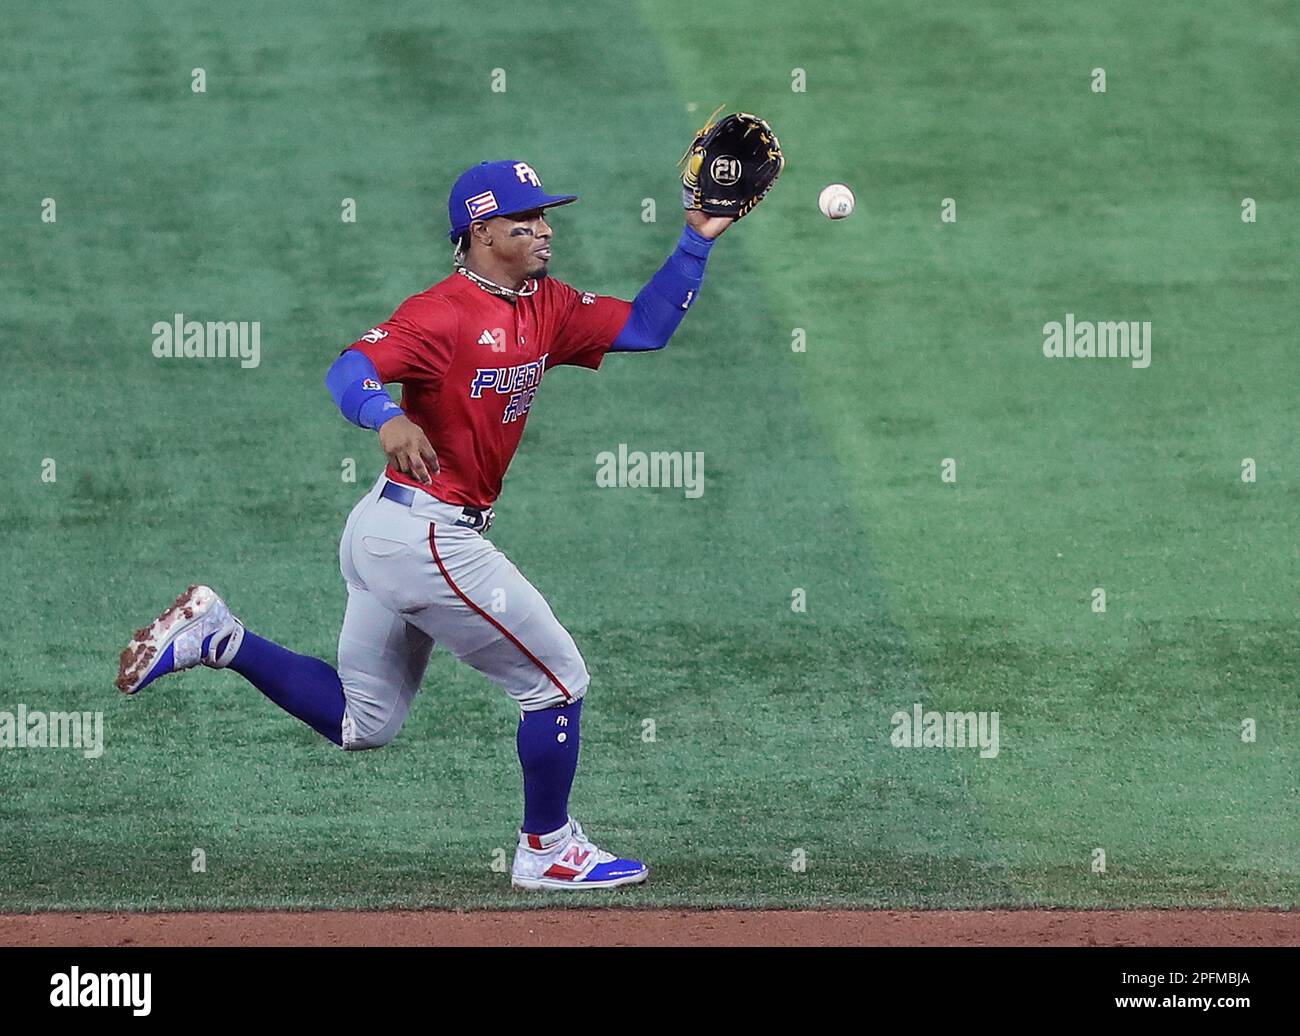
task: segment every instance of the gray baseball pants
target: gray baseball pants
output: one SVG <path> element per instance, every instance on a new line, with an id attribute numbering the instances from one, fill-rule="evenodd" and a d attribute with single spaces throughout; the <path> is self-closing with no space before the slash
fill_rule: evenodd
<path id="1" fill-rule="evenodd" d="M 338 668 L 346 700 L 343 724 L 343 748 L 357 750 L 385 746 L 399 732 L 421 683 L 433 646 L 438 643 L 505 689 L 524 712 L 566 704 L 584 697 L 590 677 L 576 644 L 541 595 L 506 556 L 479 533 L 456 524 L 464 510 L 417 490 L 410 506 L 380 496 L 386 479 L 381 477 L 350 513 L 340 544 L 340 567 L 348 589 L 348 604 L 339 641 Z"/>

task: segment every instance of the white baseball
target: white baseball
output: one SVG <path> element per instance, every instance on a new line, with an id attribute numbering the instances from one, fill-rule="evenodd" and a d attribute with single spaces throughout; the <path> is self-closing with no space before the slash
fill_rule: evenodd
<path id="1" fill-rule="evenodd" d="M 818 201 L 820 211 L 828 218 L 834 220 L 845 219 L 853 213 L 855 206 L 855 198 L 853 192 L 848 186 L 838 183 L 834 183 L 825 187 L 820 193 Z"/>

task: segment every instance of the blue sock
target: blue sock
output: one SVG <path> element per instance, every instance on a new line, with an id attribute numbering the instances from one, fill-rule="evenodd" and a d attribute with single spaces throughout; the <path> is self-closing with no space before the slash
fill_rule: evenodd
<path id="1" fill-rule="evenodd" d="M 345 702 L 341 682 L 336 670 L 325 661 L 294 653 L 245 629 L 242 645 L 229 667 L 242 675 L 273 702 L 295 717 L 305 722 L 336 745 L 342 745 L 342 724 Z"/>
<path id="2" fill-rule="evenodd" d="M 523 832 L 542 836 L 563 827 L 568 822 L 568 801 L 578 762 L 582 703 L 581 699 L 566 706 L 522 713 L 517 735 L 517 748 L 524 779 L 524 811 Z"/>

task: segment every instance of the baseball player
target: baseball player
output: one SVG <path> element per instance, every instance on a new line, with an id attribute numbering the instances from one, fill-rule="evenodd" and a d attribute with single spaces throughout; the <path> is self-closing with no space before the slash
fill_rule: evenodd
<path id="1" fill-rule="evenodd" d="M 448 201 L 454 273 L 403 302 L 390 318 L 365 333 L 338 356 L 325 381 L 345 419 L 376 434 L 388 459 L 386 470 L 352 510 L 342 535 L 338 557 L 349 595 L 338 647 L 338 668 L 287 649 L 248 630 L 211 588 L 193 585 L 151 624 L 137 631 L 121 658 L 117 687 L 132 695 L 163 675 L 201 665 L 235 670 L 273 702 L 346 751 L 380 748 L 397 736 L 418 690 L 433 646 L 440 644 L 503 688 L 521 709 L 516 744 L 523 775 L 523 814 L 511 882 L 522 889 L 596 889 L 646 881 L 647 865 L 598 849 L 567 809 L 578 760 L 583 703 L 590 679 L 579 648 L 538 591 L 488 538 L 497 498 L 544 374 L 560 365 L 599 369 L 607 353 L 663 349 L 699 293 L 709 251 L 734 218 L 689 208 L 677 248 L 632 302 L 578 291 L 548 275 L 553 239 L 548 210 L 577 201 L 575 196 L 548 194 L 533 166 L 518 160 L 476 164 L 457 178 Z M 401 404 L 393 403 L 383 385 L 401 384 Z"/>

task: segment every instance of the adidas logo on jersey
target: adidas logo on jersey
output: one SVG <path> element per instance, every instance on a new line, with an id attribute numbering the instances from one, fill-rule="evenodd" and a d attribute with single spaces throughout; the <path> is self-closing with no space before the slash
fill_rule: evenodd
<path id="1" fill-rule="evenodd" d="M 492 347 L 493 351 L 500 352 L 505 351 L 505 335 L 503 330 L 498 328 L 492 331 L 487 330 L 483 330 L 477 342 L 478 345 L 487 345 Z"/>

